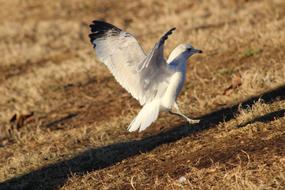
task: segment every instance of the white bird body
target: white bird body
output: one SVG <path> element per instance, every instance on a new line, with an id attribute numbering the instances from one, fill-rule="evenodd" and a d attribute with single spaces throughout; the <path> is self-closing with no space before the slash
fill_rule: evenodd
<path id="1" fill-rule="evenodd" d="M 139 113 L 138 115 L 133 121 L 128 128 L 130 132 L 135 131 L 139 129 L 139 131 L 142 131 L 147 128 L 150 124 L 156 120 L 159 114 L 159 112 L 163 111 L 165 112 L 171 110 L 176 101 L 176 99 L 182 89 L 185 80 L 186 68 L 186 62 L 183 60 L 179 60 L 181 61 L 177 61 L 177 64 L 170 64 L 168 65 L 168 69 L 173 71 L 171 76 L 170 77 L 168 84 L 163 91 L 165 91 L 162 96 L 157 96 L 154 100 L 149 103 L 145 104 L 142 109 Z"/>
<path id="2" fill-rule="evenodd" d="M 169 83 L 164 95 L 161 98 L 161 105 L 163 109 L 164 107 L 163 111 L 169 111 L 172 107 L 176 100 L 183 87 L 185 81 L 186 75 L 186 60 L 182 60 L 177 60 L 174 62 L 170 62 L 170 64 L 168 66 L 169 69 L 174 71 L 171 77 L 170 78 Z"/>
<path id="3" fill-rule="evenodd" d="M 102 21 L 93 21 L 93 24 L 90 25 L 91 29 L 90 40 L 94 47 L 99 60 L 103 62 L 110 70 L 120 84 L 138 100 L 143 107 L 136 117 L 131 123 L 128 128 L 129 132 L 136 131 L 143 131 L 155 121 L 161 111 L 168 111 L 171 113 L 184 117 L 189 123 L 196 123 L 197 121 L 189 118 L 180 112 L 176 100 L 184 84 L 186 76 L 186 67 L 188 58 L 195 53 L 200 53 L 203 51 L 195 49 L 189 44 L 182 44 L 176 47 L 171 53 L 168 60 L 166 62 L 163 55 L 164 43 L 165 41 L 175 28 L 173 28 L 163 35 L 155 45 L 151 52 L 146 55 L 143 51 L 141 47 L 133 36 L 110 24 Z M 171 112 L 171 108 L 175 108 L 178 112 Z"/>

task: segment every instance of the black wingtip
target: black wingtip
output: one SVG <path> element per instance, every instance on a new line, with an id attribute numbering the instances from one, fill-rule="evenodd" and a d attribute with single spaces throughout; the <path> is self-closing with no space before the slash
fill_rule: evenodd
<path id="1" fill-rule="evenodd" d="M 89 25 L 91 34 L 90 32 L 89 36 L 90 40 L 90 41 L 94 46 L 95 48 L 94 40 L 99 39 L 97 38 L 101 38 L 105 36 L 106 36 L 107 32 L 112 31 L 112 34 L 118 34 L 121 30 L 115 26 L 111 24 L 101 20 L 94 20 L 93 19 L 92 24 Z"/>
<path id="2" fill-rule="evenodd" d="M 167 32 L 164 34 L 160 40 L 159 46 L 163 45 L 164 43 L 168 38 L 168 36 L 172 34 L 175 29 L 176 31 L 176 27 L 171 28 L 168 32 Z"/>
<path id="3" fill-rule="evenodd" d="M 91 32 L 96 32 L 98 30 L 103 30 L 105 31 L 113 29 L 117 30 L 121 30 L 120 29 L 113 25 L 107 22 L 100 20 L 94 20 L 93 19 L 92 24 L 89 25 L 91 29 Z"/>
<path id="4" fill-rule="evenodd" d="M 174 27 L 170 29 L 166 34 L 167 35 L 171 35 L 173 32 L 174 31 L 176 30 L 176 27 Z"/>

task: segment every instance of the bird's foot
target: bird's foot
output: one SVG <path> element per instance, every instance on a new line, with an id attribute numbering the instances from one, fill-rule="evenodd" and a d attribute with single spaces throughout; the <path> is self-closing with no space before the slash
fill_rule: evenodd
<path id="1" fill-rule="evenodd" d="M 200 122 L 200 120 L 196 119 L 198 120 L 194 119 L 196 120 L 188 118 L 187 119 L 188 123 L 191 124 L 196 124 Z"/>

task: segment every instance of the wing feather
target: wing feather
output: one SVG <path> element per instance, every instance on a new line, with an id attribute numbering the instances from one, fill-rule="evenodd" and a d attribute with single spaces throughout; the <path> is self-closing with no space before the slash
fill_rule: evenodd
<path id="1" fill-rule="evenodd" d="M 171 74 L 172 75 L 173 71 L 168 68 L 166 62 L 164 58 L 164 43 L 176 28 L 172 28 L 167 32 L 166 32 L 154 46 L 150 53 L 148 55 L 140 66 L 139 70 L 141 74 L 140 82 L 142 89 L 143 87 L 144 96 L 142 102 L 148 102 L 158 96 L 160 96 L 159 97 L 163 95 L 168 85 Z"/>
<path id="2" fill-rule="evenodd" d="M 139 76 L 136 70 L 139 64 L 143 61 L 146 56 L 143 50 L 135 38 L 129 33 L 125 32 L 113 25 L 102 21 L 95 20 L 90 26 L 92 32 L 89 34 L 90 40 L 94 47 L 98 58 L 102 62 L 107 66 L 121 86 L 125 88 L 129 92 L 139 101 L 140 87 L 139 80 Z"/>
<path id="3" fill-rule="evenodd" d="M 121 86 L 131 93 L 133 97 L 137 99 L 140 103 L 142 105 L 154 99 L 154 98 L 163 94 L 167 87 L 169 77 L 171 73 L 168 68 L 163 55 L 164 44 L 169 35 L 176 29 L 173 28 L 163 35 L 148 55 L 145 54 L 142 48 L 134 37 L 129 33 L 125 32 L 113 25 L 102 21 L 95 20 L 90 26 L 92 32 L 89 34 L 90 40 L 94 47 L 98 58 L 102 62 L 107 66 Z"/>

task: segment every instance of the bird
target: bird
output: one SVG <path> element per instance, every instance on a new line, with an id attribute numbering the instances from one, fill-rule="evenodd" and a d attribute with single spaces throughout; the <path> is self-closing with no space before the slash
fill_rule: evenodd
<path id="1" fill-rule="evenodd" d="M 157 120 L 160 112 L 168 112 L 179 116 L 185 119 L 191 124 L 199 123 L 199 119 L 191 119 L 181 112 L 177 103 L 177 99 L 184 85 L 186 74 L 186 66 L 189 58 L 193 55 L 198 53 L 202 53 L 202 50 L 196 49 L 189 43 L 184 43 L 177 46 L 170 54 L 167 60 L 164 57 L 164 43 L 176 28 L 172 28 L 165 33 L 154 45 L 150 52 L 146 53 L 133 35 L 107 22 L 100 20 L 94 20 L 90 25 L 90 31 L 89 35 L 90 41 L 94 48 L 99 61 L 104 63 L 111 72 L 118 83 L 134 97 L 140 104 L 142 108 L 137 115 L 129 125 L 127 131 L 132 132 L 136 131 L 140 132 L 144 130 Z"/>

